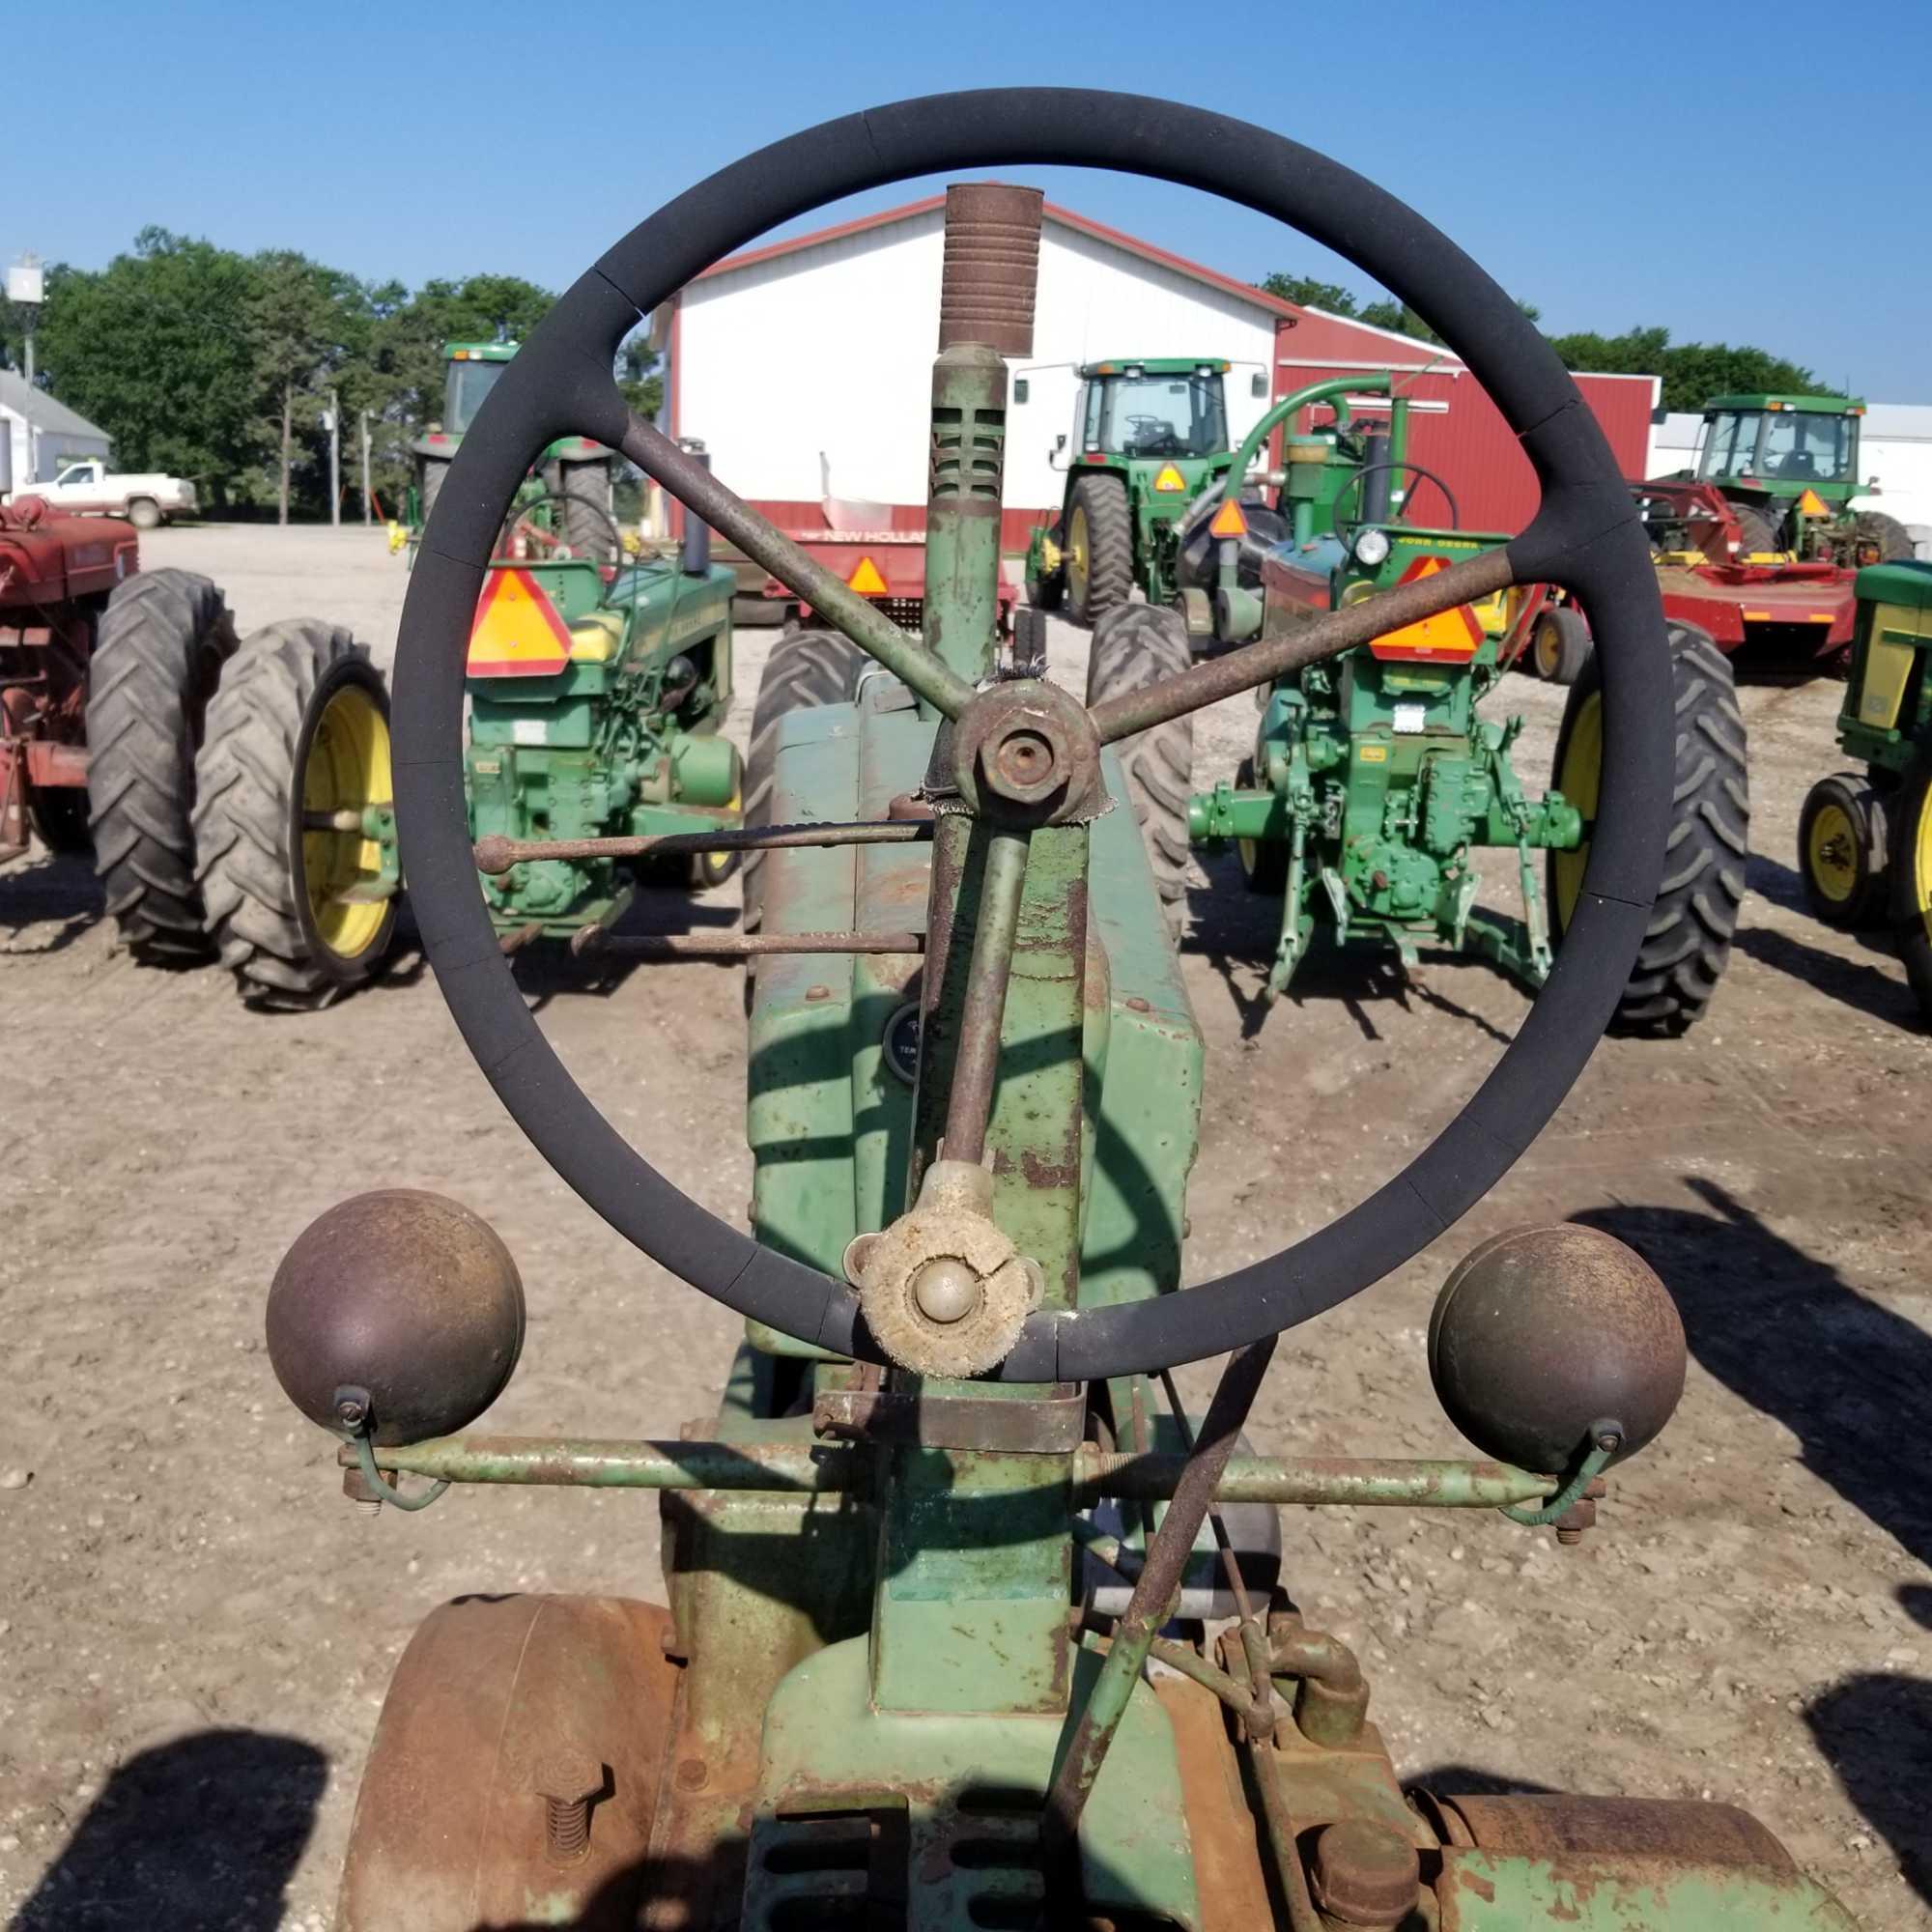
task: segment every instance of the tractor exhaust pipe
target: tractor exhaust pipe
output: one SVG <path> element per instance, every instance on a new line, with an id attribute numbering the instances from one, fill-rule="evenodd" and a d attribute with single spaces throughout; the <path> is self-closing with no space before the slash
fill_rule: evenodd
<path id="1" fill-rule="evenodd" d="M 688 509 L 685 514 L 681 554 L 681 570 L 687 576 L 702 578 L 709 574 L 711 554 L 711 531 L 708 525 Z M 702 440 L 697 439 L 680 439 L 680 444 L 693 459 L 707 471 L 711 469 L 711 458 Z"/>
<path id="2" fill-rule="evenodd" d="M 1360 525 L 1382 525 L 1389 521 L 1396 471 L 1386 466 L 1390 444 L 1389 429 L 1384 425 L 1369 424 L 1362 429 L 1363 468 L 1365 472 L 1357 520 Z"/>

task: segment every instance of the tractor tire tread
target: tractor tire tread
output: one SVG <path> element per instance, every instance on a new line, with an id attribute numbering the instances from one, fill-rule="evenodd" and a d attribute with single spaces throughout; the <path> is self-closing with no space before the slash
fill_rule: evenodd
<path id="1" fill-rule="evenodd" d="M 1140 827 L 1156 889 L 1173 921 L 1182 921 L 1191 853 L 1188 811 L 1193 771 L 1193 715 L 1186 714 L 1118 742 L 1116 750 L 1126 784 L 1128 803 Z M 1127 603 L 1105 614 L 1094 629 L 1089 653 L 1087 706 L 1147 689 L 1187 668 L 1194 660 L 1183 618 L 1172 608 Z"/>
<path id="2" fill-rule="evenodd" d="M 744 773 L 742 823 L 746 830 L 769 824 L 778 736 L 782 721 L 795 711 L 812 705 L 848 702 L 856 694 L 859 676 L 870 661 L 858 646 L 835 631 L 802 628 L 781 638 L 767 661 L 759 682 Z M 750 934 L 761 923 L 765 851 L 745 851 L 740 871 L 743 897 L 742 929 Z"/>
<path id="3" fill-rule="evenodd" d="M 1085 508 L 1090 549 L 1085 600 L 1080 609 L 1069 611 L 1075 620 L 1092 628 L 1107 612 L 1126 606 L 1134 586 L 1132 525 L 1126 488 L 1119 477 L 1109 474 L 1095 474 L 1076 480 L 1071 500 Z"/>
<path id="4" fill-rule="evenodd" d="M 295 757 L 305 713 L 322 676 L 342 658 L 369 658 L 348 630 L 320 619 L 293 619 L 270 625 L 245 639 L 209 713 L 207 737 L 198 762 L 199 793 L 195 813 L 201 889 L 220 962 L 235 975 L 242 997 L 250 1005 L 289 1010 L 313 1010 L 327 1005 L 347 988 L 316 959 L 299 921 L 288 845 Z"/>
<path id="5" fill-rule="evenodd" d="M 195 876 L 195 753 L 222 668 L 237 647 L 234 623 L 221 592 L 207 578 L 172 568 L 139 573 L 116 588 L 100 622 L 91 664 L 86 711 L 89 817 L 98 871 L 109 913 L 129 954 L 143 964 L 185 965 L 204 962 L 210 951 Z"/>

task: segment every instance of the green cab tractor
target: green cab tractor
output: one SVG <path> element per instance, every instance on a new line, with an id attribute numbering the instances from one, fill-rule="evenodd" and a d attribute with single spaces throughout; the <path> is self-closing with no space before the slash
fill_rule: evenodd
<path id="1" fill-rule="evenodd" d="M 1932 1020 L 1932 563 L 1911 559 L 1866 567 L 1856 578 L 1857 613 L 1850 669 L 1837 724 L 1838 748 L 1864 767 L 1863 773 L 1838 773 L 1818 781 L 1807 795 L 1799 824 L 1799 866 L 1810 907 L 1824 922 L 1843 928 L 1889 927 L 1894 936 L 1911 985 L 1928 1020 Z"/>
<path id="2" fill-rule="evenodd" d="M 1668 1291 L 1629 1248 L 1586 1227 L 1518 1228 L 1484 1242 L 1448 1275 L 1426 1344 L 1446 1413 L 1479 1453 L 1425 1459 L 1255 1452 L 1242 1435 L 1280 1336 L 1417 1257 L 1485 1194 L 1550 1118 L 1592 1052 L 1647 924 L 1667 834 L 1648 747 L 1669 723 L 1661 610 L 1639 528 L 1557 526 L 1537 565 L 1590 595 L 1610 715 L 1577 945 L 1480 1093 L 1376 1194 L 1293 1247 L 1182 1288 L 1208 1057 L 1125 797 L 1119 748 L 1157 725 L 1353 647 L 1351 609 L 1086 705 L 1001 644 L 998 530 L 1009 374 L 1030 350 L 1040 192 L 982 179 L 950 187 L 928 451 L 923 631 L 903 632 L 643 422 L 621 429 L 626 455 L 814 609 L 860 663 L 830 693 L 838 653 L 812 650 L 812 678 L 767 673 L 769 819 L 723 839 L 765 854 L 761 928 L 709 946 L 758 963 L 748 1042 L 751 1231 L 716 1218 L 632 1147 L 578 1086 L 522 996 L 475 894 L 469 819 L 441 760 L 465 698 L 458 659 L 487 545 L 472 525 L 411 582 L 397 797 L 426 949 L 457 1027 L 509 1113 L 583 1203 L 664 1269 L 745 1320 L 712 1417 L 659 1438 L 499 1435 L 475 1426 L 514 1375 L 526 1329 L 525 1291 L 507 1248 L 469 1208 L 391 1186 L 340 1203 L 295 1239 L 268 1294 L 269 1359 L 294 1405 L 328 1432 L 345 1493 L 383 1521 L 429 1505 L 500 1520 L 500 1484 L 660 1492 L 666 1602 L 647 1602 L 614 1494 L 611 1588 L 562 1596 L 481 1585 L 432 1611 L 398 1662 L 362 1776 L 336 1919 L 343 1932 L 459 1932 L 569 1923 L 586 1932 L 795 1932 L 799 1928 L 1362 1932 L 1739 1932 L 1772 1923 L 1850 1932 L 1851 1921 L 1756 1820 L 1720 1804 L 1505 1792 L 1465 1774 L 1404 1788 L 1359 1656 L 1293 1596 L 1278 1506 L 1493 1509 L 1574 1545 L 1595 1523 L 1599 1479 L 1664 1428 L 1685 1382 L 1686 1339 Z M 507 509 L 561 395 L 583 399 L 599 434 L 619 434 L 620 406 L 598 409 L 597 358 L 680 280 L 816 202 L 944 168 L 999 169 L 1018 155 L 1133 167 L 1353 240 L 1358 267 L 1441 315 L 1525 440 L 1562 415 L 1565 437 L 1534 443 L 1555 503 L 1623 496 L 1611 456 L 1560 366 L 1495 285 L 1390 196 L 1266 131 L 1191 107 L 1055 88 L 944 96 L 830 122 L 723 171 L 620 242 L 558 305 L 462 469 L 478 504 Z M 1418 623 L 1509 580 L 1493 551 L 1382 596 Z M 1190 1409 L 1169 1371 L 1227 1355 L 1212 1400 Z M 613 1350 L 661 1347 L 659 1325 L 600 1339 Z"/>
<path id="3" fill-rule="evenodd" d="M 1024 576 L 1030 602 L 1088 625 L 1125 602 L 1138 582 L 1154 602 L 1169 594 L 1159 534 L 1177 522 L 1200 491 L 1225 474 L 1231 461 L 1225 380 L 1232 364 L 1213 357 L 1114 358 L 1079 366 L 1072 438 L 1061 437 L 1055 453 L 1066 455 L 1065 487 L 1058 518 L 1032 532 Z M 1265 394 L 1265 376 L 1256 375 L 1261 393 Z"/>
<path id="4" fill-rule="evenodd" d="M 1340 659 L 1293 670 L 1264 694 L 1253 752 L 1231 779 L 1193 793 L 1191 738 L 1178 720 L 1122 748 L 1122 757 L 1156 872 L 1172 903 L 1183 895 L 1189 846 L 1235 847 L 1249 890 L 1282 898 L 1282 925 L 1264 992 L 1270 1002 L 1287 988 L 1321 927 L 1334 943 L 1391 947 L 1411 966 L 1423 945 L 1479 953 L 1533 989 L 1547 981 L 1582 884 L 1603 753 L 1600 682 L 1584 666 L 1566 709 L 1548 792 L 1529 794 L 1511 756 L 1523 721 L 1480 715 L 1504 673 L 1495 607 L 1515 590 L 1365 639 Z M 1461 530 L 1448 489 L 1406 459 L 1406 399 L 1392 395 L 1386 429 L 1356 412 L 1392 390 L 1387 373 L 1321 382 L 1282 400 L 1253 431 L 1231 474 L 1236 476 L 1278 423 L 1318 403 L 1334 411 L 1333 427 L 1291 439 L 1274 505 L 1248 503 L 1225 489 L 1205 494 L 1177 527 L 1182 590 L 1175 607 L 1130 606 L 1096 629 L 1090 660 L 1090 697 L 1182 668 L 1198 648 L 1292 636 L 1300 625 L 1418 583 L 1464 559 L 1500 555 L 1507 537 Z M 1727 661 L 1704 633 L 1677 624 L 1670 630 L 1679 736 L 1671 868 L 1613 1022 L 1625 1031 L 1681 1032 L 1705 1012 L 1726 962 L 1743 897 L 1748 817 L 1745 731 Z M 1513 853 L 1520 919 L 1481 904 L 1476 853 L 1489 846 Z M 1394 489 L 1396 478 L 1442 492 L 1452 528 L 1408 521 L 1419 488 Z"/>
<path id="5" fill-rule="evenodd" d="M 1851 511 L 1850 500 L 1872 490 L 1860 479 L 1860 428 L 1867 407 L 1861 398 L 1818 394 L 1759 394 L 1723 395 L 1707 401 L 1694 478 L 1719 488 L 1737 513 L 1747 554 L 1788 552 L 1805 560 L 1828 559 L 1848 567 L 1912 556 L 1913 543 L 1899 521 L 1879 511 Z"/>
<path id="6" fill-rule="evenodd" d="M 441 351 L 445 367 L 443 415 L 411 442 L 415 474 L 402 531 L 405 541 L 418 538 L 456 453 L 483 403 L 518 350 L 516 342 L 448 342 Z M 531 469 L 533 477 L 554 499 L 557 523 L 578 554 L 611 562 L 621 554 L 621 539 L 612 532 L 612 459 L 610 451 L 585 438 L 566 437 L 549 443 Z"/>

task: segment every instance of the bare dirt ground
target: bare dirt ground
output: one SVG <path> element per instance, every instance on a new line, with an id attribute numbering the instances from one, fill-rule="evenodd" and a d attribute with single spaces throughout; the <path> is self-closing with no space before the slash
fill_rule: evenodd
<path id="1" fill-rule="evenodd" d="M 656 1591 L 656 1512 L 645 1497 L 460 1491 L 425 1516 L 362 1521 L 340 1501 L 329 1445 L 282 1401 L 261 1347 L 261 1303 L 280 1253 L 313 1215 L 353 1190 L 395 1182 L 447 1191 L 490 1215 L 523 1266 L 531 1316 L 523 1370 L 491 1415 L 501 1430 L 666 1435 L 713 1405 L 734 1323 L 629 1250 L 563 1188 L 500 1113 L 414 961 L 353 1003 L 296 1019 L 245 1013 L 219 972 L 139 972 L 114 952 L 86 867 L 31 858 L 0 873 L 0 1016 L 12 1069 L 0 1299 L 12 1397 L 0 1409 L 0 1904 L 22 1928 L 326 1925 L 361 1760 L 393 1661 L 421 1614 L 469 1588 Z M 1575 1551 L 1490 1514 L 1289 1514 L 1289 1576 L 1310 1613 L 1361 1646 L 1399 1769 L 1524 1785 L 1734 1799 L 1758 1812 L 1871 1929 L 1932 1924 L 1932 1516 L 1918 1478 L 1932 1388 L 1927 1128 L 1932 1055 L 1894 957 L 1808 918 L 1790 863 L 1803 791 L 1833 766 L 1833 684 L 1747 689 L 1756 851 L 1744 933 L 1713 1017 L 1680 1043 L 1606 1042 L 1550 1131 L 1470 1220 L 1422 1260 L 1283 1346 L 1254 1432 L 1264 1450 L 1457 1453 L 1428 1386 L 1422 1338 L 1433 1293 L 1450 1263 L 1484 1235 L 1527 1220 L 1576 1215 L 1640 1243 L 1680 1297 L 1693 1354 L 1686 1402 L 1663 1440 L 1616 1477 L 1600 1531 Z M 1365 1195 L 1446 1120 L 1523 1016 L 1522 994 L 1482 966 L 1432 959 L 1409 980 L 1366 959 L 1318 968 L 1264 1020 L 1254 1004 L 1272 911 L 1219 860 L 1196 890 L 1184 971 L 1211 1049 L 1206 1142 L 1192 1190 L 1191 1271 L 1203 1277 L 1277 1247 Z M 741 1015 L 735 972 L 696 962 L 600 981 L 554 957 L 519 967 L 570 1065 L 636 1144 L 724 1216 L 743 1208 Z M 203 569 L 224 583 L 243 628 L 298 613 L 348 617 L 387 660 L 406 579 L 376 534 L 209 528 L 156 532 L 145 560 Z M 1531 786 L 1546 774 L 1561 695 L 1516 679 Z M 1245 699 L 1203 726 L 1200 777 L 1230 772 L 1253 725 Z M 740 742 L 770 632 L 741 636 Z M 1083 639 L 1062 630 L 1055 671 L 1079 687 Z M 730 887 L 690 917 L 732 918 Z"/>

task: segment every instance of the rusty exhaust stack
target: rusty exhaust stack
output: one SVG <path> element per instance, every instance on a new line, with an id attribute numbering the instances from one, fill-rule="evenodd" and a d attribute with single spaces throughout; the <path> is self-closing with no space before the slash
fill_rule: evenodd
<path id="1" fill-rule="evenodd" d="M 942 351 L 965 343 L 987 345 L 1008 357 L 1031 355 L 1043 194 L 1040 190 L 993 183 L 950 184 L 946 193 L 944 258 L 938 348 Z"/>

